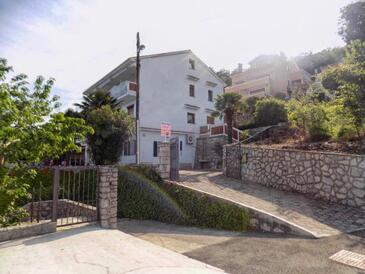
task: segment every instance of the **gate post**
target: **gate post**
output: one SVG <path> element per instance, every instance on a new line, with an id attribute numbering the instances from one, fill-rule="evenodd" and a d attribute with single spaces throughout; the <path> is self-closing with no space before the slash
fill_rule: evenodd
<path id="1" fill-rule="evenodd" d="M 98 204 L 99 210 L 100 224 L 102 228 L 113 228 L 113 229 L 117 228 L 117 196 L 118 174 L 118 168 L 111 166 L 101 166 L 98 168 L 99 172 L 99 183 Z"/>
<path id="2" fill-rule="evenodd" d="M 158 170 L 162 179 L 170 179 L 170 143 L 168 142 L 160 142 L 158 145 L 158 153 L 159 161 Z"/>
<path id="3" fill-rule="evenodd" d="M 58 212 L 57 213 L 58 207 L 58 202 L 59 188 L 60 170 L 57 166 L 54 170 L 53 185 L 53 193 L 52 212 L 52 222 L 57 222 Z"/>

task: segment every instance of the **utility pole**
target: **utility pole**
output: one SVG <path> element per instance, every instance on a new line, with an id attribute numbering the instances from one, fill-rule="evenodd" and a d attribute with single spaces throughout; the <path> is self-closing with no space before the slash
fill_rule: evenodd
<path id="1" fill-rule="evenodd" d="M 139 101 L 140 95 L 139 97 L 140 87 L 140 53 L 145 47 L 146 46 L 140 44 L 140 41 L 139 32 L 137 32 L 137 36 L 136 47 L 137 51 L 136 60 L 136 111 L 135 127 L 136 137 L 136 164 L 140 164 L 140 145 L 139 126 Z"/>

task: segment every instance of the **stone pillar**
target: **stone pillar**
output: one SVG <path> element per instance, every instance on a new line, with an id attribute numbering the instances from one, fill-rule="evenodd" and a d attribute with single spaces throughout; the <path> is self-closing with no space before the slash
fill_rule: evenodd
<path id="1" fill-rule="evenodd" d="M 117 228 L 117 196 L 118 174 L 118 168 L 111 166 L 100 166 L 98 170 L 99 172 L 99 192 L 98 199 L 100 224 L 102 228 L 113 228 L 113 229 Z"/>
<path id="2" fill-rule="evenodd" d="M 160 175 L 163 179 L 169 179 L 170 177 L 170 143 L 168 142 L 160 142 L 158 145 L 158 149 L 159 163 L 158 168 Z"/>

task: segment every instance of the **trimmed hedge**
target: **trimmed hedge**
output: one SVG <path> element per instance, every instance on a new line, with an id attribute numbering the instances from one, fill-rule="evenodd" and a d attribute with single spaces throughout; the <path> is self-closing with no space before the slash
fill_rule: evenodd
<path id="1" fill-rule="evenodd" d="M 245 231 L 249 229 L 249 215 L 245 210 L 234 205 L 226 202 L 183 187 L 175 184 L 161 182 L 157 183 L 152 181 L 142 174 L 138 173 L 138 169 L 134 168 L 122 167 L 119 170 L 118 195 L 118 217 L 153 220 L 169 223 L 188 225 L 210 228 L 240 231 Z"/>

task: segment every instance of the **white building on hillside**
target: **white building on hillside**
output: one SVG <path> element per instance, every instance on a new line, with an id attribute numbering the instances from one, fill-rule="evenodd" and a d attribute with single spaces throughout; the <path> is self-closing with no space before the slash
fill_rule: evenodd
<path id="1" fill-rule="evenodd" d="M 158 164 L 157 149 L 157 143 L 164 140 L 160 135 L 160 125 L 164 122 L 170 123 L 172 128 L 172 137 L 178 137 L 180 153 L 179 160 L 181 168 L 190 168 L 194 166 L 195 148 L 195 138 L 199 135 L 200 127 L 209 124 L 224 124 L 219 119 L 215 119 L 210 115 L 214 110 L 214 97 L 223 93 L 224 82 L 190 50 L 181 51 L 142 56 L 141 60 L 140 81 L 140 131 L 139 135 L 140 151 L 140 162 L 147 164 Z M 136 58 L 132 57 L 128 59 L 89 88 L 84 93 L 89 94 L 98 90 L 109 91 L 113 97 L 117 98 L 121 107 L 127 110 L 131 115 L 135 115 L 136 83 L 135 85 Z M 135 163 L 136 159 L 136 137 L 125 143 L 121 159 L 121 163 Z"/>

